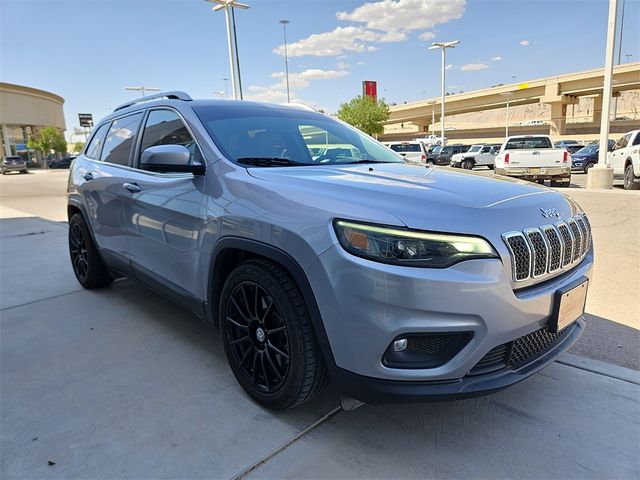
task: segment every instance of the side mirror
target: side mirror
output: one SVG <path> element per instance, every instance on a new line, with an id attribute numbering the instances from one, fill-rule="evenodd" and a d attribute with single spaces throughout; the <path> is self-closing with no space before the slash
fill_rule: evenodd
<path id="1" fill-rule="evenodd" d="M 166 173 L 191 173 L 195 175 L 203 175 L 205 172 L 205 165 L 195 165 L 190 163 L 191 157 L 191 153 L 187 148 L 182 145 L 159 145 L 147 148 L 142 153 L 139 166 L 142 169 L 150 171 Z"/>

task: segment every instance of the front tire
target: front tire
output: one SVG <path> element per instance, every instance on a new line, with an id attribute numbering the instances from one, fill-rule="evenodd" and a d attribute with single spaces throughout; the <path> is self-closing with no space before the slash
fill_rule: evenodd
<path id="1" fill-rule="evenodd" d="M 328 378 L 325 364 L 311 324 L 311 319 L 300 290 L 289 275 L 276 264 L 263 260 L 250 260 L 235 268 L 226 281 L 221 295 L 220 316 L 221 331 L 226 355 L 235 377 L 245 391 L 258 402 L 267 407 L 275 409 L 286 409 L 295 407 L 313 398 L 326 386 Z"/>
<path id="2" fill-rule="evenodd" d="M 629 190 L 636 190 L 640 189 L 640 183 L 635 182 L 635 177 L 632 163 L 626 166 L 624 174 L 624 189 Z"/>
<path id="3" fill-rule="evenodd" d="M 99 255 L 88 228 L 81 214 L 77 213 L 71 217 L 69 224 L 69 251 L 73 269 L 77 279 L 82 286 L 88 289 L 100 288 L 109 285 L 113 280 L 106 267 L 102 261 Z"/>
<path id="4" fill-rule="evenodd" d="M 588 162 L 583 168 L 584 173 L 587 174 L 589 169 L 590 169 L 594 166 L 594 162 Z"/>
<path id="5" fill-rule="evenodd" d="M 469 170 L 472 170 L 474 166 L 474 162 L 471 160 L 464 160 L 462 163 L 462 168 Z"/>

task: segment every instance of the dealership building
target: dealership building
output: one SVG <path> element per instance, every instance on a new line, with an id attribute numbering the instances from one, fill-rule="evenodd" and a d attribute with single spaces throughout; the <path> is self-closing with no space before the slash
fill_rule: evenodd
<path id="1" fill-rule="evenodd" d="M 27 143 L 33 134 L 43 127 L 56 127 L 62 131 L 66 130 L 63 109 L 64 99 L 56 94 L 30 87 L 0 82 L 0 132 L 2 144 L 2 156 L 19 155 L 26 159 L 41 162 L 41 158 L 32 158 L 32 153 L 27 150 Z"/>

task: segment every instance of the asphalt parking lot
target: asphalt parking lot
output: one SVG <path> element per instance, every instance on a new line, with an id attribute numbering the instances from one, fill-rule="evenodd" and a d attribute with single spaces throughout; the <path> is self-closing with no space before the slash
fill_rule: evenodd
<path id="1" fill-rule="evenodd" d="M 640 195 L 632 192 L 568 189 L 590 215 L 598 259 L 588 305 L 588 331 L 570 354 L 524 382 L 492 396 L 449 403 L 375 406 L 365 405 L 353 412 L 340 411 L 336 394 L 330 389 L 309 405 L 287 412 L 271 412 L 252 402 L 238 386 L 227 365 L 217 333 L 169 301 L 127 279 L 98 292 L 80 289 L 67 259 L 64 191 L 66 171 L 0 177 L 0 308 L 1 478 L 458 478 L 638 478 L 640 474 L 640 398 L 638 293 L 640 220 Z"/>

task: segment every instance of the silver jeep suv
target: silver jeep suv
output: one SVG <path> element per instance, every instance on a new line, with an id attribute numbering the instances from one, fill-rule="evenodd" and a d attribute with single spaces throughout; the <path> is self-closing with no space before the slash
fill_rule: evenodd
<path id="1" fill-rule="evenodd" d="M 517 382 L 546 366 L 572 345 L 584 330 L 583 312 L 593 259 L 590 224 L 578 205 L 559 192 L 524 181 L 488 178 L 426 166 L 406 164 L 400 156 L 361 132 L 329 116 L 300 108 L 249 102 L 194 100 L 182 92 L 169 92 L 121 106 L 96 126 L 84 151 L 71 166 L 68 188 L 69 244 L 72 265 L 79 282 L 87 288 L 105 287 L 117 276 L 132 277 L 176 301 L 219 328 L 232 372 L 249 395 L 270 408 L 291 408 L 313 397 L 331 380 L 343 395 L 369 402 L 454 399 L 494 391 Z"/>

